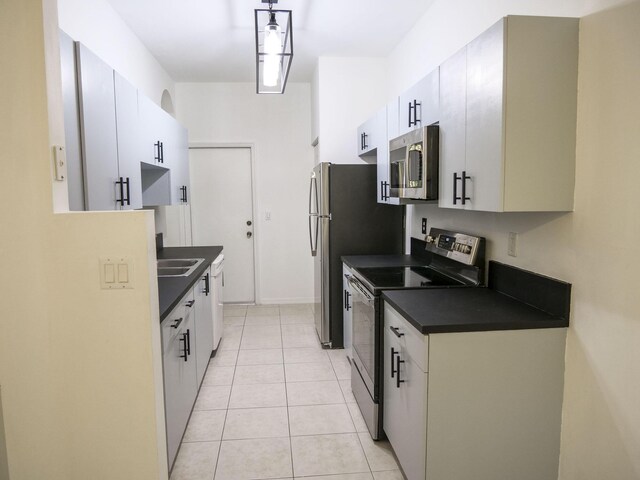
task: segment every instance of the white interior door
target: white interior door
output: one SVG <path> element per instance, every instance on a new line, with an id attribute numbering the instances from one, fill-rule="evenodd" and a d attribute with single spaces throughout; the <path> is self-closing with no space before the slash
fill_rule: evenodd
<path id="1" fill-rule="evenodd" d="M 223 245 L 225 257 L 224 278 L 224 303 L 255 303 L 254 266 L 254 231 L 251 160 L 251 152 L 249 148 L 193 148 L 189 150 L 190 164 L 191 206 L 193 246 L 214 245 Z"/>

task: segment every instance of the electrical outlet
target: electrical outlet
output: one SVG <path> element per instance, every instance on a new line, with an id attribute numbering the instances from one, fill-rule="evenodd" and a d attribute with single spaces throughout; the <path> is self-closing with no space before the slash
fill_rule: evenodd
<path id="1" fill-rule="evenodd" d="M 427 234 L 427 218 L 422 217 L 422 234 Z"/>
<path id="2" fill-rule="evenodd" d="M 514 257 L 518 256 L 517 255 L 517 246 L 518 234 L 515 232 L 509 232 L 508 239 L 508 255 Z"/>

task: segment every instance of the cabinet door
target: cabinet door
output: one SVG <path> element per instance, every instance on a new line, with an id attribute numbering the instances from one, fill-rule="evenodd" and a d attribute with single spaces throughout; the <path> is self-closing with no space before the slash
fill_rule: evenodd
<path id="1" fill-rule="evenodd" d="M 128 200 L 124 205 L 118 205 L 123 209 L 137 209 L 142 208 L 142 192 L 140 158 L 140 134 L 138 108 L 138 93 L 136 89 L 117 73 L 114 73 L 115 85 L 116 120 L 117 136 L 118 160 L 118 174 L 126 184 L 123 188 L 124 197 Z M 117 198 L 122 198 L 119 193 Z"/>
<path id="2" fill-rule="evenodd" d="M 189 315 L 182 303 L 193 297 L 187 296 L 181 303 L 162 323 L 163 362 L 166 427 L 169 468 L 173 463 L 184 432 L 196 397 L 197 391 L 194 351 L 194 333 L 193 315 Z"/>
<path id="3" fill-rule="evenodd" d="M 188 131 L 183 127 L 174 119 L 170 117 L 167 123 L 167 127 L 169 131 L 167 138 L 170 156 L 168 159 L 168 165 L 171 170 L 172 205 L 189 204 L 190 192 L 189 167 L 188 150 Z"/>
<path id="4" fill-rule="evenodd" d="M 61 30 L 59 33 L 61 65 L 62 92 L 64 108 L 65 146 L 67 165 L 67 178 L 69 201 L 69 210 L 74 211 L 81 211 L 85 210 L 84 182 L 82 168 L 81 143 L 81 131 L 78 104 L 78 83 L 76 62 L 75 41 Z"/>
<path id="5" fill-rule="evenodd" d="M 466 172 L 471 178 L 466 183 L 467 194 L 471 199 L 468 203 L 467 208 L 486 211 L 503 211 L 503 186 L 504 182 L 503 163 L 503 140 L 504 78 L 505 20 L 503 19 L 467 45 L 466 147 Z"/>
<path id="6" fill-rule="evenodd" d="M 426 126 L 438 121 L 440 116 L 439 107 L 439 70 L 437 69 L 428 74 L 421 80 L 401 95 L 399 99 L 399 134 L 401 135 L 414 129 Z"/>
<path id="7" fill-rule="evenodd" d="M 114 96 L 114 70 L 105 63 L 84 46 L 76 43 L 79 74 L 79 91 L 81 119 L 81 128 L 83 151 L 83 161 L 85 184 L 85 209 L 90 210 L 113 210 L 117 208 L 116 185 L 118 174 L 118 166 L 115 105 Z"/>
<path id="8" fill-rule="evenodd" d="M 385 327 L 384 342 L 384 380 L 383 428 L 408 479 L 415 480 L 424 480 L 426 475 L 427 401 L 427 374 L 420 369 L 417 364 L 408 354 L 407 350 L 398 343 L 389 329 Z"/>
<path id="9" fill-rule="evenodd" d="M 461 197 L 461 180 L 454 180 L 454 175 L 460 176 L 465 169 L 466 149 L 466 125 L 465 121 L 466 109 L 466 89 L 467 77 L 466 72 L 467 52 L 465 47 L 447 60 L 440 67 L 440 163 L 439 206 L 450 208 L 464 208 L 459 200 L 454 202 L 454 196 Z"/>
<path id="10" fill-rule="evenodd" d="M 140 161 L 152 165 L 163 166 L 161 145 L 163 145 L 163 113 L 162 109 L 145 96 L 140 93 L 139 98 L 140 132 Z"/>
<path id="11" fill-rule="evenodd" d="M 212 295 L 212 281 L 210 269 L 208 267 L 194 287 L 196 344 L 196 359 L 197 383 L 200 385 L 206 371 L 211 355 L 213 348 L 213 317 L 211 297 Z"/>
<path id="12" fill-rule="evenodd" d="M 344 330 L 343 335 L 344 342 L 343 340 L 344 349 L 349 352 L 346 355 L 351 356 L 350 350 L 352 345 L 352 314 L 351 303 L 352 305 L 350 286 L 348 279 L 351 274 L 350 268 L 345 264 L 343 264 L 343 326 Z"/>

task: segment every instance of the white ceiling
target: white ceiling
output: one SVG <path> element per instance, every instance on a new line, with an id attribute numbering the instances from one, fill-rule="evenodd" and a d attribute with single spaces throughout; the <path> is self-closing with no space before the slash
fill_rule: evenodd
<path id="1" fill-rule="evenodd" d="M 255 64 L 254 9 L 267 7 L 259 0 L 107 0 L 172 77 L 175 81 L 224 82 L 255 81 Z M 290 76 L 290 81 L 309 81 L 319 55 L 340 56 L 387 56 L 431 4 L 432 0 L 281 0 L 273 8 L 293 10 L 292 19 L 294 39 L 294 55 Z"/>

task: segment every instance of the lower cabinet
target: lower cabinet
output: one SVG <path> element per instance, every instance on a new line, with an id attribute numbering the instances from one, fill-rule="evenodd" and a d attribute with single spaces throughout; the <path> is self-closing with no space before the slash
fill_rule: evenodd
<path id="1" fill-rule="evenodd" d="M 385 301 L 384 310 L 384 327 L 383 428 L 408 480 L 556 480 L 558 476 L 566 328 L 438 333 L 423 335 Z"/>
<path id="2" fill-rule="evenodd" d="M 344 349 L 348 351 L 352 346 L 352 305 L 350 287 L 348 280 L 351 274 L 351 270 L 347 265 L 343 263 L 343 343 Z"/>
<path id="3" fill-rule="evenodd" d="M 165 410 L 167 444 L 169 467 L 173 464 L 185 430 L 198 389 L 198 383 L 196 375 L 196 356 L 194 312 L 188 305 L 194 299 L 192 291 L 181 300 L 179 305 L 162 323 L 163 362 L 164 376 Z"/>
<path id="4" fill-rule="evenodd" d="M 165 410 L 168 462 L 170 470 L 174 462 L 201 384 L 207 369 L 213 348 L 213 323 L 211 294 L 211 267 L 208 267 L 193 287 L 182 297 L 177 306 L 163 321 L 161 325 L 163 360 Z"/>
<path id="5" fill-rule="evenodd" d="M 424 343 L 420 343 L 421 337 L 414 342 L 408 340 L 407 336 L 412 334 L 391 309 L 385 305 L 384 345 L 384 395 L 383 428 L 392 445 L 408 480 L 425 479 L 427 402 L 427 374 L 419 364 L 418 356 L 424 357 L 428 337 L 424 337 Z"/>
<path id="6" fill-rule="evenodd" d="M 213 350 L 213 311 L 211 299 L 212 294 L 211 275 L 211 268 L 209 267 L 205 271 L 198 282 L 194 287 L 194 292 L 196 313 L 195 317 L 196 329 L 196 366 L 198 385 L 202 382 L 205 373 Z"/>

